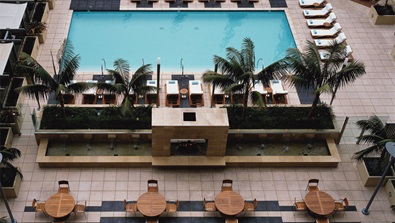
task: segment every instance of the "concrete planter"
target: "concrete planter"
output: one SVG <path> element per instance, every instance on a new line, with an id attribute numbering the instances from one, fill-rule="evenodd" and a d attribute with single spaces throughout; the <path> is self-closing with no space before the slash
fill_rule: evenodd
<path id="1" fill-rule="evenodd" d="M 368 171 L 366 166 L 365 161 L 361 161 L 363 162 L 358 162 L 356 166 L 361 178 L 362 184 L 366 187 L 376 187 L 379 182 L 381 178 L 381 176 L 374 176 L 370 175 Z M 393 176 L 386 176 L 381 186 L 384 186 L 387 182 L 390 179 L 395 177 Z M 393 171 L 392 172 L 393 174 Z"/>
<path id="2" fill-rule="evenodd" d="M 24 52 L 31 56 L 32 58 L 37 59 L 39 46 L 39 41 L 37 36 L 26 36 L 22 45 L 22 52 Z"/>
<path id="3" fill-rule="evenodd" d="M 12 187 L 3 187 L 3 190 L 7 198 L 16 198 L 18 195 L 20 189 L 21 183 L 22 180 L 20 175 L 18 174 L 16 174 L 13 185 Z M 20 170 L 19 166 L 18 169 Z"/>
<path id="4" fill-rule="evenodd" d="M 394 25 L 395 23 L 395 15 L 379 15 L 374 6 L 371 6 L 369 13 L 370 14 L 368 14 L 371 19 L 375 25 Z"/>
<path id="5" fill-rule="evenodd" d="M 385 186 L 386 193 L 391 205 L 395 205 L 395 179 L 391 179 L 389 180 L 388 180 Z"/>
<path id="6" fill-rule="evenodd" d="M 13 132 L 11 128 L 12 127 L 2 127 L 0 128 L 1 134 L 1 145 L 3 145 L 8 148 L 11 147 L 13 139 Z"/>

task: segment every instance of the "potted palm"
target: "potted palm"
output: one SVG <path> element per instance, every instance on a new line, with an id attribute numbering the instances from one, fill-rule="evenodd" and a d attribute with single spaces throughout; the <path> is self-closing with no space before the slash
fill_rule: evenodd
<path id="1" fill-rule="evenodd" d="M 26 25 L 26 31 L 28 36 L 37 36 L 40 44 L 44 43 L 47 35 L 47 30 L 46 32 L 47 26 L 47 24 L 39 21 L 34 21 Z"/>
<path id="2" fill-rule="evenodd" d="M 0 153 L 1 153 L 3 157 L 1 161 L 0 174 L 0 180 L 3 187 L 4 192 L 7 198 L 16 198 L 18 194 L 23 176 L 19 168 L 14 166 L 11 162 L 12 161 L 20 157 L 21 157 L 21 152 L 19 149 L 15 148 L 8 148 L 4 146 L 0 146 Z"/>
<path id="3" fill-rule="evenodd" d="M 9 108 L 4 108 L 0 110 L 0 126 L 3 127 L 11 127 L 12 130 L 14 134 L 15 133 L 20 135 L 21 133 L 21 129 L 22 121 L 21 114 L 18 108 L 16 107 L 11 107 Z"/>
<path id="4" fill-rule="evenodd" d="M 362 150 L 355 153 L 353 157 L 355 159 L 358 161 L 357 168 L 360 174 L 363 184 L 368 187 L 377 185 L 389 161 L 389 155 L 384 145 L 388 142 L 394 142 L 395 138 L 386 132 L 386 128 L 383 122 L 377 116 L 373 116 L 366 120 L 360 120 L 356 123 L 359 128 L 362 129 L 364 133 L 358 137 L 358 140 L 370 146 Z M 387 177 L 383 183 L 383 186 L 387 182 L 389 178 L 393 178 L 393 171 L 391 170 L 387 173 Z"/>

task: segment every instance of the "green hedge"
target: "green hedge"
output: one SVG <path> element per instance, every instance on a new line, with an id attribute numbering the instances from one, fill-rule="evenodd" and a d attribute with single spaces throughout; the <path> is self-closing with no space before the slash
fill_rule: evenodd
<path id="1" fill-rule="evenodd" d="M 318 106 L 314 115 L 311 119 L 306 119 L 312 107 L 279 107 L 257 108 L 247 108 L 246 110 L 245 119 L 242 118 L 242 114 L 243 108 L 239 106 L 234 106 L 232 107 L 228 107 L 228 114 L 230 129 L 335 129 L 332 121 L 333 115 L 331 108 L 326 106 Z"/>
<path id="2" fill-rule="evenodd" d="M 89 108 L 85 107 L 66 107 L 64 116 L 63 109 L 57 106 L 48 106 L 44 108 L 43 115 L 40 127 L 42 129 L 151 129 L 151 121 L 152 107 L 137 107 L 133 108 L 132 113 L 126 117 L 122 115 L 118 107 Z M 227 107 L 229 120 L 230 129 L 334 129 L 332 120 L 333 116 L 331 108 L 326 106 L 318 106 L 315 115 L 310 119 L 306 119 L 311 107 L 279 107 L 257 108 L 248 108 L 244 119 L 241 118 L 243 108 L 239 106 Z"/>
<path id="3" fill-rule="evenodd" d="M 119 107 L 87 108 L 89 107 L 65 107 L 64 113 L 62 108 L 57 106 L 45 106 L 40 126 L 40 129 L 151 129 L 151 116 L 152 108 L 151 106 L 143 107 L 135 107 L 130 115 L 124 116 L 121 113 Z"/>

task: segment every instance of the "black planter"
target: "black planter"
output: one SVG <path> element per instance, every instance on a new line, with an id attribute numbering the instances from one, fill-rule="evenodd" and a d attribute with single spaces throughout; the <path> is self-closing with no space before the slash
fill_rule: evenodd
<path id="1" fill-rule="evenodd" d="M 376 10 L 379 16 L 380 15 L 395 15 L 395 13 L 392 7 L 390 6 L 392 5 L 385 5 L 383 6 L 379 5 L 375 5 L 374 7 Z"/>
<path id="2" fill-rule="evenodd" d="M 13 186 L 17 172 L 15 169 L 7 168 L 0 168 L 0 180 L 3 187 L 13 187 Z"/>
<path id="3" fill-rule="evenodd" d="M 39 2 L 41 3 L 37 3 L 36 6 L 33 16 L 32 21 L 34 21 L 41 22 L 44 15 L 45 9 L 47 3 L 43 2 Z"/>
<path id="4" fill-rule="evenodd" d="M 22 78 L 13 78 L 11 81 L 7 96 L 5 104 L 6 107 L 16 107 L 18 101 L 19 95 L 19 93 L 15 92 L 15 89 L 22 86 L 23 84 L 24 79 Z"/>

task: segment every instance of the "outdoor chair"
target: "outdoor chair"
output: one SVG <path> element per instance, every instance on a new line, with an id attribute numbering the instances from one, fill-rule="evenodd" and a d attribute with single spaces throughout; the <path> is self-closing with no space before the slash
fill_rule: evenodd
<path id="1" fill-rule="evenodd" d="M 332 27 L 333 23 L 335 22 L 337 18 L 335 14 L 336 13 L 331 12 L 328 16 L 327 18 L 323 19 L 307 19 L 306 21 L 307 25 L 309 28 L 322 27 L 329 28 L 327 27 Z"/>
<path id="2" fill-rule="evenodd" d="M 343 32 L 342 32 L 335 38 L 319 39 L 315 39 L 314 42 L 317 47 L 322 48 L 326 48 L 330 46 L 334 43 L 335 40 L 338 44 L 343 43 L 347 38 Z"/>
<path id="3" fill-rule="evenodd" d="M 75 218 L 77 215 L 77 213 L 83 213 L 85 217 L 86 220 L 86 215 L 85 210 L 87 206 L 86 203 L 88 202 L 84 201 L 85 202 L 81 203 L 78 201 L 77 201 L 74 207 L 73 211 L 75 214 Z"/>
<path id="4" fill-rule="evenodd" d="M 342 30 L 342 28 L 339 23 L 335 23 L 333 27 L 329 29 L 311 29 L 310 32 L 312 37 L 315 38 L 332 37 L 336 37 L 338 33 Z"/>
<path id="5" fill-rule="evenodd" d="M 318 50 L 318 51 L 320 55 L 321 60 L 324 61 L 329 59 L 330 57 L 330 52 L 327 50 Z M 345 54 L 343 58 L 343 56 L 337 59 L 341 60 L 344 60 L 347 56 L 347 58 L 351 55 L 353 51 L 349 45 L 347 45 L 344 50 L 345 50 Z M 349 58 L 348 61 L 351 61 Z"/>
<path id="6" fill-rule="evenodd" d="M 293 208 L 294 206 L 294 216 L 296 212 L 299 211 L 307 211 L 307 207 L 304 201 L 297 201 L 295 197 Z"/>
<path id="7" fill-rule="evenodd" d="M 300 7 L 319 7 L 327 3 L 326 2 L 325 0 L 299 0 L 299 3 Z"/>
<path id="8" fill-rule="evenodd" d="M 331 4 L 329 3 L 327 4 L 326 4 L 324 8 L 317 10 L 308 10 L 310 9 L 303 10 L 303 13 L 305 17 L 325 17 L 331 12 L 333 8 Z"/>
<path id="9" fill-rule="evenodd" d="M 317 218 L 315 222 L 318 223 L 329 223 L 330 222 L 329 219 L 325 218 Z"/>
<path id="10" fill-rule="evenodd" d="M 175 203 L 167 203 L 166 206 L 166 210 L 167 214 L 170 213 L 175 213 L 177 210 L 179 206 L 179 200 L 177 199 Z"/>
<path id="11" fill-rule="evenodd" d="M 70 190 L 69 182 L 66 180 L 60 180 L 59 182 L 58 180 L 59 189 L 58 187 L 58 192 L 61 193 L 68 193 Z"/>
<path id="12" fill-rule="evenodd" d="M 238 219 L 236 218 L 226 218 L 225 221 L 225 223 L 238 223 Z"/>
<path id="13" fill-rule="evenodd" d="M 37 214 L 37 212 L 41 212 L 44 213 L 44 214 L 47 218 L 47 215 L 45 211 L 45 201 L 41 201 L 37 200 L 34 198 L 32 202 L 32 207 L 35 211 Z"/>
<path id="14" fill-rule="evenodd" d="M 221 191 L 231 191 L 233 190 L 232 185 L 233 181 L 229 179 L 224 179 L 222 182 Z"/>
<path id="15" fill-rule="evenodd" d="M 148 188 L 148 192 L 158 192 L 158 181 L 153 179 L 149 179 L 151 180 L 148 180 L 147 186 Z"/>
<path id="16" fill-rule="evenodd" d="M 335 202 L 335 210 L 334 214 L 336 214 L 337 211 L 343 211 L 343 215 L 344 214 L 346 209 L 348 208 L 349 204 L 348 199 L 346 198 L 343 199 Z"/>
<path id="17" fill-rule="evenodd" d="M 125 211 L 125 215 L 126 217 L 127 213 L 132 213 L 136 214 L 137 210 L 137 205 L 134 203 L 130 203 L 128 204 L 125 198 L 123 202 Z"/>
<path id="18" fill-rule="evenodd" d="M 217 208 L 216 210 L 215 202 L 211 201 L 209 202 L 208 203 L 204 197 L 203 203 L 204 205 L 204 211 L 207 212 L 216 212 Z"/>
<path id="19" fill-rule="evenodd" d="M 253 203 L 247 202 L 244 203 L 244 215 L 248 212 L 250 212 L 255 211 L 258 205 L 258 203 L 257 199 L 254 199 Z"/>
<path id="20" fill-rule="evenodd" d="M 319 180 L 317 179 L 310 179 L 308 182 L 308 184 L 306 188 L 306 190 L 311 191 L 317 191 L 319 190 L 318 186 Z"/>

